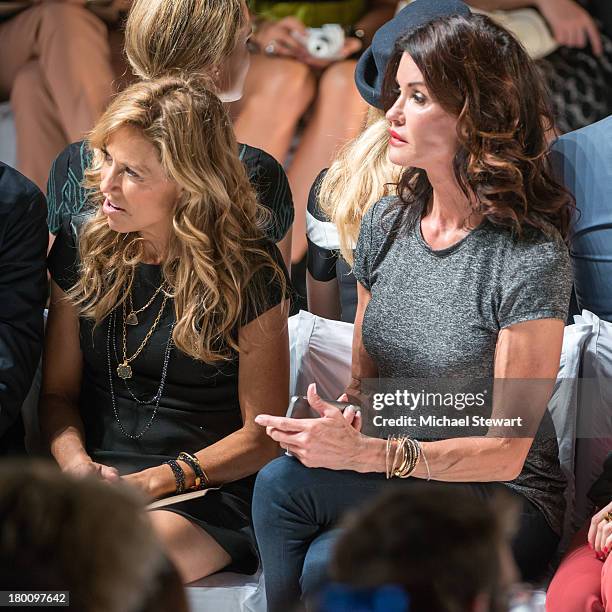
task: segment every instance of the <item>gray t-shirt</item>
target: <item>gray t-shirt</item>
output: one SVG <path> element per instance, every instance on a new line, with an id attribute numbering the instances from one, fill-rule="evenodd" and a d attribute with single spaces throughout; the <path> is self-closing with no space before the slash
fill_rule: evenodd
<path id="1" fill-rule="evenodd" d="M 418 214 L 399 232 L 392 231 L 399 226 L 401 216 L 394 197 L 387 197 L 375 204 L 364 217 L 355 253 L 354 274 L 358 281 L 371 292 L 371 299 L 364 316 L 362 332 L 364 347 L 377 365 L 379 377 L 412 379 L 455 378 L 493 379 L 496 340 L 500 330 L 520 322 L 545 318 L 566 319 L 572 282 L 569 254 L 561 237 L 552 226 L 549 237 L 534 228 L 526 228 L 521 240 L 514 238 L 510 230 L 497 226 L 486 220 L 459 242 L 443 250 L 433 251 L 422 237 Z M 547 410 L 522 472 L 516 480 L 504 484 L 527 497 L 540 509 L 555 532 L 560 533 L 563 519 L 565 479 L 559 465 L 557 444 L 550 415 Z"/>

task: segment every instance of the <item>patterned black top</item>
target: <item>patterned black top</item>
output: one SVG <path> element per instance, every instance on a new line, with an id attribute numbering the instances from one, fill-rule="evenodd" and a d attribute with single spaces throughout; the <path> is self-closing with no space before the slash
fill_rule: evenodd
<path id="1" fill-rule="evenodd" d="M 48 212 L 47 220 L 50 232 L 56 236 L 64 220 L 76 214 L 84 212 L 88 201 L 88 191 L 82 184 L 85 171 L 90 163 L 91 155 L 85 140 L 68 145 L 52 164 L 47 186 Z M 257 193 L 260 203 L 272 211 L 271 223 L 266 232 L 268 238 L 277 244 L 284 237 L 293 223 L 294 215 L 292 195 L 286 175 L 281 165 L 271 156 L 262 150 L 240 143 L 240 157 L 246 167 L 249 178 Z"/>

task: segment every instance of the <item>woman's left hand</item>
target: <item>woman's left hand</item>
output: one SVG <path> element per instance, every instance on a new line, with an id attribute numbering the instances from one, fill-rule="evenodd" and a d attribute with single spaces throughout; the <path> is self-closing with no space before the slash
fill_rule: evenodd
<path id="1" fill-rule="evenodd" d="M 612 501 L 610 503 L 594 515 L 592 518 L 588 534 L 588 542 L 598 556 L 604 558 L 612 551 L 612 521 L 605 519 L 606 515 L 612 513 Z"/>
<path id="2" fill-rule="evenodd" d="M 308 389 L 307 396 L 310 406 L 320 414 L 321 418 L 309 419 L 297 419 L 260 414 L 255 418 L 255 422 L 266 427 L 266 433 L 307 467 L 317 467 L 338 470 L 354 470 L 366 437 L 360 433 L 360 415 L 352 405 L 341 412 L 338 408 L 324 402 L 316 392 L 316 386 L 313 382 Z"/>
<path id="3" fill-rule="evenodd" d="M 121 480 L 141 491 L 147 499 L 154 500 L 172 494 L 175 489 L 175 483 L 173 475 L 169 467 L 164 465 L 146 469 L 123 476 Z M 167 474 L 161 471 L 163 470 L 170 472 Z"/>
<path id="4" fill-rule="evenodd" d="M 572 47 L 584 48 L 589 40 L 593 53 L 597 56 L 601 56 L 603 52 L 603 45 L 597 25 L 587 10 L 574 0 L 536 0 L 535 4 L 547 21 L 557 42 L 561 45 Z"/>

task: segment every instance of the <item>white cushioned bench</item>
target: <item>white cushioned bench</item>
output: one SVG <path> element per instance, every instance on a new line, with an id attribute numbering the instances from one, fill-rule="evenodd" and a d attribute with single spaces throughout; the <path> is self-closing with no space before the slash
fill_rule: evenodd
<path id="1" fill-rule="evenodd" d="M 266 603 L 263 579 L 263 575 L 259 572 L 251 576 L 227 572 L 221 572 L 190 584 L 187 588 L 187 595 L 190 606 L 192 612 L 211 612 L 215 611 L 230 612 L 266 612 Z"/>

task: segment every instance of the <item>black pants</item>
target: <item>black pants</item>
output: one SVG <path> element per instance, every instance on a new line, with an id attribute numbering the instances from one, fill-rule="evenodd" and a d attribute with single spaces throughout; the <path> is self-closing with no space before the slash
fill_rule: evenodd
<path id="1" fill-rule="evenodd" d="M 327 569 L 334 545 L 340 531 L 336 526 L 347 511 L 355 510 L 390 486 L 408 486 L 417 481 L 412 479 L 387 481 L 383 474 L 361 474 L 356 472 L 306 468 L 294 458 L 285 456 L 273 461 L 260 471 L 256 481 L 253 504 L 253 520 L 263 566 L 269 612 L 285 612 L 303 596 L 308 599 L 324 585 L 327 579 Z M 543 574 L 557 547 L 559 538 L 552 530 L 539 510 L 523 497 L 519 530 L 513 544 L 515 559 L 524 581 L 534 581 Z M 470 483 L 463 485 L 482 499 L 490 496 L 500 485 L 496 483 Z M 428 487 L 445 486 L 441 483 L 429 482 Z"/>

